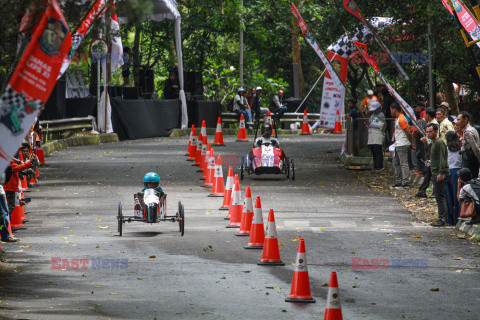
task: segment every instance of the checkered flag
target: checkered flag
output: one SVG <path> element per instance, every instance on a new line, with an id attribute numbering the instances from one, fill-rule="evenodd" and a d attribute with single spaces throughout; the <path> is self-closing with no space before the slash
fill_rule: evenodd
<path id="1" fill-rule="evenodd" d="M 334 43 L 328 47 L 328 50 L 333 52 L 342 57 L 346 59 L 349 59 L 353 53 L 357 50 L 356 46 L 352 43 L 346 34 L 341 37 Z M 357 31 L 352 38 L 355 41 L 364 43 L 367 36 L 372 33 L 365 26 L 361 33 L 357 28 Z"/>
<path id="2" fill-rule="evenodd" d="M 84 37 L 84 35 L 82 35 L 77 32 L 76 31 L 74 35 L 72 35 L 72 46 L 70 52 L 73 53 L 75 52 L 80 45 Z"/>
<path id="3" fill-rule="evenodd" d="M 5 93 L 1 96 L 2 104 L 6 107 L 7 107 L 11 105 L 25 105 L 26 103 L 25 97 L 21 94 L 16 92 L 10 85 L 7 85 Z"/>

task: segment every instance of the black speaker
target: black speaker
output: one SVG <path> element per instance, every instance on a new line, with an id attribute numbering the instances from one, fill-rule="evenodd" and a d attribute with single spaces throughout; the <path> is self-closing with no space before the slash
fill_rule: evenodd
<path id="1" fill-rule="evenodd" d="M 139 88 L 137 87 L 124 87 L 122 91 L 123 91 L 123 99 L 136 100 L 139 98 Z"/>
<path id="2" fill-rule="evenodd" d="M 202 95 L 203 97 L 203 80 L 201 72 L 185 71 L 184 74 L 185 91 L 197 96 Z"/>
<path id="3" fill-rule="evenodd" d="M 142 95 L 145 94 L 150 94 L 154 93 L 154 73 L 153 69 L 145 66 L 142 66 L 139 70 L 139 87 L 140 85 Z"/>

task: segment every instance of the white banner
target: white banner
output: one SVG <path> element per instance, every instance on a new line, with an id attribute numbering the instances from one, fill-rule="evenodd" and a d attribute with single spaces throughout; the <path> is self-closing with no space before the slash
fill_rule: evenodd
<path id="1" fill-rule="evenodd" d="M 337 115 L 337 111 L 339 112 L 340 118 L 343 114 L 345 94 L 345 89 L 343 85 L 338 85 L 329 77 L 325 76 L 324 78 L 322 98 L 320 114 L 320 126 L 326 128 L 330 129 L 334 129 L 334 127 Z"/>

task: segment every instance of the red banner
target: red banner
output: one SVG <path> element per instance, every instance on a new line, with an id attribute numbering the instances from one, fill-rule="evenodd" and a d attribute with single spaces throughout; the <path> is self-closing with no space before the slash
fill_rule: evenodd
<path id="1" fill-rule="evenodd" d="M 362 23 L 366 24 L 366 21 L 355 2 L 352 0 L 344 0 L 343 2 L 345 9 L 359 19 Z"/>
<path id="2" fill-rule="evenodd" d="M 62 61 L 70 49 L 72 41 L 71 33 L 56 0 L 50 0 L 50 3 L 35 30 L 30 41 L 23 54 L 10 80 L 5 93 L 1 96 L 0 105 L 0 148 L 2 159 L 0 159 L 0 173 L 4 170 L 10 159 L 16 152 L 21 143 L 33 124 L 41 108 L 47 100 L 56 84 Z"/>

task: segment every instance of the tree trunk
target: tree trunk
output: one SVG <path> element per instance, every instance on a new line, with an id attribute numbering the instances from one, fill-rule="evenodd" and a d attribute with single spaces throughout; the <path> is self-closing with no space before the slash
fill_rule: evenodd
<path id="1" fill-rule="evenodd" d="M 299 27 L 297 19 L 292 14 L 291 23 L 291 28 L 292 50 L 292 62 L 298 64 L 299 89 L 301 98 L 303 97 L 304 85 L 304 79 L 302 67 L 301 62 L 301 55 L 299 37 Z M 294 1 L 295 5 L 298 9 L 301 3 L 301 0 Z"/>
<path id="2" fill-rule="evenodd" d="M 459 111 L 458 100 L 457 94 L 455 92 L 454 88 L 453 83 L 449 82 L 445 82 L 443 85 L 445 96 L 446 101 L 450 106 L 451 114 L 457 115 Z"/>
<path id="3" fill-rule="evenodd" d="M 134 44 L 132 49 L 132 53 L 133 69 L 134 80 L 135 86 L 138 86 L 139 82 L 138 73 L 139 75 L 138 71 L 141 65 L 140 46 L 141 28 L 142 30 L 141 23 L 137 22 L 135 25 L 135 31 Z"/>

